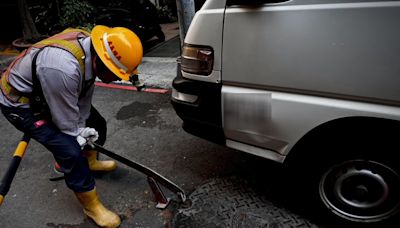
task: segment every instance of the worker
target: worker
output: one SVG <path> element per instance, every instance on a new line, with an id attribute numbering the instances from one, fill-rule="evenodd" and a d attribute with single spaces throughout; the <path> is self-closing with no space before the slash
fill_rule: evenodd
<path id="1" fill-rule="evenodd" d="M 101 227 L 118 227 L 121 221 L 117 214 L 107 209 L 100 201 L 96 192 L 95 181 L 90 170 L 95 171 L 110 171 L 116 168 L 116 161 L 97 161 L 97 153 L 89 144 L 93 142 L 103 145 L 106 139 L 106 121 L 91 104 L 94 90 L 94 84 L 96 76 L 104 83 L 120 80 L 129 80 L 131 75 L 137 75 L 137 67 L 141 62 L 143 54 L 143 47 L 137 35 L 127 28 L 96 25 L 90 33 L 77 29 L 69 29 L 37 43 L 24 51 L 13 61 L 1 77 L 0 107 L 7 120 L 19 130 L 23 132 L 43 145 L 50 151 L 64 176 L 67 187 L 74 191 L 78 201 L 82 204 L 84 213 Z"/>

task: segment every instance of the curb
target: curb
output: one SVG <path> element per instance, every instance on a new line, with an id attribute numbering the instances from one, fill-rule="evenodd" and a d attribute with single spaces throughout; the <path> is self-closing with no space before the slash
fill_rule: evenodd
<path id="1" fill-rule="evenodd" d="M 170 38 L 171 39 L 166 40 L 163 42 L 161 42 L 155 45 L 147 50 L 146 49 L 146 53 L 144 53 L 144 55 L 145 57 L 147 53 L 148 54 L 153 51 L 162 46 L 168 45 L 167 44 L 167 42 L 170 42 L 174 40 L 175 39 L 180 39 L 180 37 L 178 33 L 177 35 Z"/>
<path id="2" fill-rule="evenodd" d="M 169 92 L 171 91 L 166 89 L 152 88 L 145 88 L 140 91 L 138 91 L 136 87 L 127 85 L 115 84 L 112 83 L 108 84 L 100 82 L 95 82 L 95 85 L 101 87 L 115 89 L 119 89 L 133 91 L 143 92 L 156 93 L 165 94 Z"/>

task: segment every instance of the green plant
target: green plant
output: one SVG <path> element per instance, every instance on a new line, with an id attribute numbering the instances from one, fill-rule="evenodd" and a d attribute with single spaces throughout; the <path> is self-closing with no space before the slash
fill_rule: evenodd
<path id="1" fill-rule="evenodd" d="M 60 26 L 64 28 L 71 27 L 92 28 L 94 24 L 93 16 L 95 13 L 95 9 L 90 3 L 86 1 L 72 0 L 63 0 L 63 6 L 60 12 L 60 18 L 59 22 Z"/>
<path id="2" fill-rule="evenodd" d="M 96 13 L 96 9 L 90 3 L 85 0 L 84 1 L 74 0 L 40 0 L 37 4 L 30 7 L 33 14 L 35 23 L 40 31 L 44 34 L 52 35 L 61 31 L 68 27 L 81 28 L 87 30 L 91 30 L 94 25 L 94 16 Z"/>
<path id="3" fill-rule="evenodd" d="M 60 6 L 58 5 L 58 1 L 54 1 L 56 2 L 49 0 L 51 1 L 46 1 L 38 2 L 41 4 L 34 5 L 29 8 L 32 13 L 32 16 L 34 16 L 34 20 L 35 24 L 40 32 L 43 34 L 53 34 L 59 31 L 59 23 L 58 23 L 60 15 Z"/>

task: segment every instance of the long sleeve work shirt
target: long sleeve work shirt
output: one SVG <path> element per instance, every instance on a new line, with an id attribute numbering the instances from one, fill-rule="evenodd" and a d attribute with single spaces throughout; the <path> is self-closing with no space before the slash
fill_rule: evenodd
<path id="1" fill-rule="evenodd" d="M 90 37 L 79 39 L 84 50 L 85 56 L 85 72 L 81 72 L 79 64 L 77 60 L 72 54 L 65 50 L 54 47 L 45 47 L 38 55 L 36 61 L 36 71 L 37 77 L 41 84 L 43 93 L 50 110 L 53 122 L 62 132 L 73 136 L 77 136 L 79 127 L 85 127 L 85 120 L 89 117 L 94 87 L 94 81 L 95 77 L 92 72 L 91 52 L 90 51 L 91 42 Z M 30 52 L 25 55 L 11 70 L 9 78 L 9 82 L 14 88 L 23 93 L 28 93 L 32 92 L 32 77 L 31 66 L 34 56 L 40 49 L 33 48 Z M 0 93 L 0 103 L 6 106 L 11 107 L 29 108 L 29 104 L 15 103 L 11 102 Z M 81 94 L 83 89 L 85 90 L 83 97 Z"/>

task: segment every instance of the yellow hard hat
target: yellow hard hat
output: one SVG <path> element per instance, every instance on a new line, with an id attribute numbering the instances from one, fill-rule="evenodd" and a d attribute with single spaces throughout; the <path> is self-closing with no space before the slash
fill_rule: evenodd
<path id="1" fill-rule="evenodd" d="M 143 54 L 143 48 L 140 40 L 136 34 L 127 28 L 119 27 L 115 27 L 111 28 L 106 26 L 98 25 L 93 28 L 91 34 L 91 38 L 95 51 L 102 61 L 115 75 L 124 80 L 129 80 L 130 75 L 137 74 L 137 66 L 141 63 Z"/>

